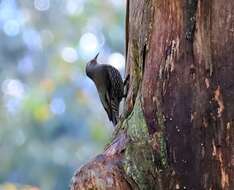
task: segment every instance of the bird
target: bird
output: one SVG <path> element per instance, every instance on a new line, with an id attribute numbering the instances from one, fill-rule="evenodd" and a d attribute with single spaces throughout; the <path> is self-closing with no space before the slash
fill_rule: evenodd
<path id="1" fill-rule="evenodd" d="M 120 72 L 117 69 L 110 65 L 106 64 L 98 64 L 97 60 L 99 53 L 97 53 L 97 55 L 90 61 L 86 64 L 86 74 L 94 83 L 96 87 L 102 104 L 107 114 L 109 119 L 113 124 L 115 126 L 117 125 L 119 118 L 119 106 L 121 101 L 124 96 L 124 83 L 121 76 Z"/>

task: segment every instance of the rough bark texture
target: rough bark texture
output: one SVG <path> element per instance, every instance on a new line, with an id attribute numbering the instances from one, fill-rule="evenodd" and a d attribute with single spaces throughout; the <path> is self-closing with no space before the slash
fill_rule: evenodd
<path id="1" fill-rule="evenodd" d="M 127 18 L 127 57 L 126 74 L 130 75 L 128 95 L 125 102 L 123 116 L 116 129 L 112 142 L 106 148 L 103 154 L 98 156 L 79 170 L 72 179 L 71 190 L 92 189 L 114 189 L 125 190 L 129 189 L 162 190 L 178 189 L 199 190 L 230 190 L 234 189 L 234 0 L 228 0 L 172 0 L 134 0 L 128 1 Z"/>

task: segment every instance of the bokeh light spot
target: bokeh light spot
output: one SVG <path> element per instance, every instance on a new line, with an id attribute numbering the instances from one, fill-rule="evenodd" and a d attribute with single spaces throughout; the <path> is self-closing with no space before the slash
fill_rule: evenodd
<path id="1" fill-rule="evenodd" d="M 2 82 L 2 90 L 5 95 L 7 95 L 12 96 L 18 98 L 22 98 L 24 94 L 25 90 L 24 91 L 24 86 L 21 81 L 20 81 L 16 79 L 7 79 Z"/>
<path id="2" fill-rule="evenodd" d="M 19 110 L 21 103 L 22 102 L 18 99 L 14 98 L 10 98 L 5 102 L 5 106 L 8 112 L 12 114 L 18 113 L 16 112 Z"/>
<path id="3" fill-rule="evenodd" d="M 125 65 L 125 60 L 124 56 L 120 53 L 112 53 L 108 58 L 108 64 L 112 65 L 114 67 L 120 70 L 123 69 L 124 69 Z"/>
<path id="4" fill-rule="evenodd" d="M 33 70 L 34 68 L 32 62 L 32 58 L 30 56 L 26 56 L 22 58 L 19 62 L 17 66 L 17 69 L 20 73 L 25 74 L 30 74 Z"/>
<path id="5" fill-rule="evenodd" d="M 36 50 L 41 49 L 42 45 L 41 41 L 41 37 L 39 33 L 35 30 L 30 28 L 29 29 L 25 29 L 23 32 L 23 40 L 25 44 L 26 44 L 28 48 L 32 50 Z"/>
<path id="6" fill-rule="evenodd" d="M 34 0 L 34 6 L 36 10 L 41 11 L 45 11 L 49 9 L 50 7 L 50 0 Z"/>
<path id="7" fill-rule="evenodd" d="M 18 20 L 9 20 L 5 22 L 3 28 L 4 33 L 9 36 L 12 37 L 13 37 L 19 34 L 20 30 L 20 24 L 16 21 Z"/>
<path id="8" fill-rule="evenodd" d="M 98 46 L 98 40 L 96 36 L 92 33 L 86 33 L 82 35 L 80 39 L 80 42 L 79 42 L 81 54 L 84 56 L 82 57 L 86 57 L 91 54 L 92 55 L 93 55 L 97 52 Z"/>
<path id="9" fill-rule="evenodd" d="M 47 92 L 50 93 L 54 90 L 55 86 L 54 81 L 50 79 L 45 79 L 40 82 L 40 87 Z"/>
<path id="10" fill-rule="evenodd" d="M 76 61 L 78 57 L 77 53 L 75 49 L 71 47 L 66 47 L 64 48 L 63 48 L 61 53 L 63 60 L 67 62 L 72 63 Z"/>
<path id="11" fill-rule="evenodd" d="M 36 119 L 41 122 L 43 122 L 47 120 L 48 120 L 49 116 L 49 109 L 47 104 L 42 104 L 38 106 L 37 109 L 34 110 L 34 115 L 35 119 Z"/>
<path id="12" fill-rule="evenodd" d="M 68 0 L 66 4 L 66 10 L 68 15 L 73 15 L 82 13 L 82 12 L 84 8 L 84 1 L 82 0 Z"/>
<path id="13" fill-rule="evenodd" d="M 50 104 L 50 109 L 52 113 L 56 115 L 60 115 L 64 113 L 66 109 L 66 106 L 64 100 L 61 98 L 53 98 Z"/>

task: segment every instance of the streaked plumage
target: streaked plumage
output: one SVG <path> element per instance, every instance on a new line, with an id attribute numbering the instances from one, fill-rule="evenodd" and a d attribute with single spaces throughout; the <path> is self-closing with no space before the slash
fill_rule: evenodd
<path id="1" fill-rule="evenodd" d="M 98 53 L 95 58 L 89 62 L 86 66 L 86 73 L 89 78 L 93 80 L 95 84 L 101 101 L 104 108 L 108 115 L 109 120 L 113 122 L 114 125 L 116 125 L 118 121 L 119 117 L 119 105 L 124 95 L 124 84 L 121 76 L 119 71 L 117 69 L 110 65 L 102 64 L 98 64 L 97 61 Z"/>

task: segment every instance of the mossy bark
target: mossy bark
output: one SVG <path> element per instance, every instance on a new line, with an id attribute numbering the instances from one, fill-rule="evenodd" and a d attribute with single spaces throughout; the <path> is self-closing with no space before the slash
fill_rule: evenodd
<path id="1" fill-rule="evenodd" d="M 103 153 L 77 171 L 72 181 L 71 189 L 75 190 L 82 189 L 117 189 L 168 190 L 179 189 L 198 190 L 202 189 L 223 190 L 234 189 L 234 82 L 234 1 L 230 0 L 223 1 L 219 0 L 204 1 L 200 0 L 145 0 L 136 0 L 127 2 L 127 24 L 126 75 L 130 76 L 128 88 L 128 93 L 124 106 L 124 111 L 113 136 L 112 142 L 108 145 Z"/>

